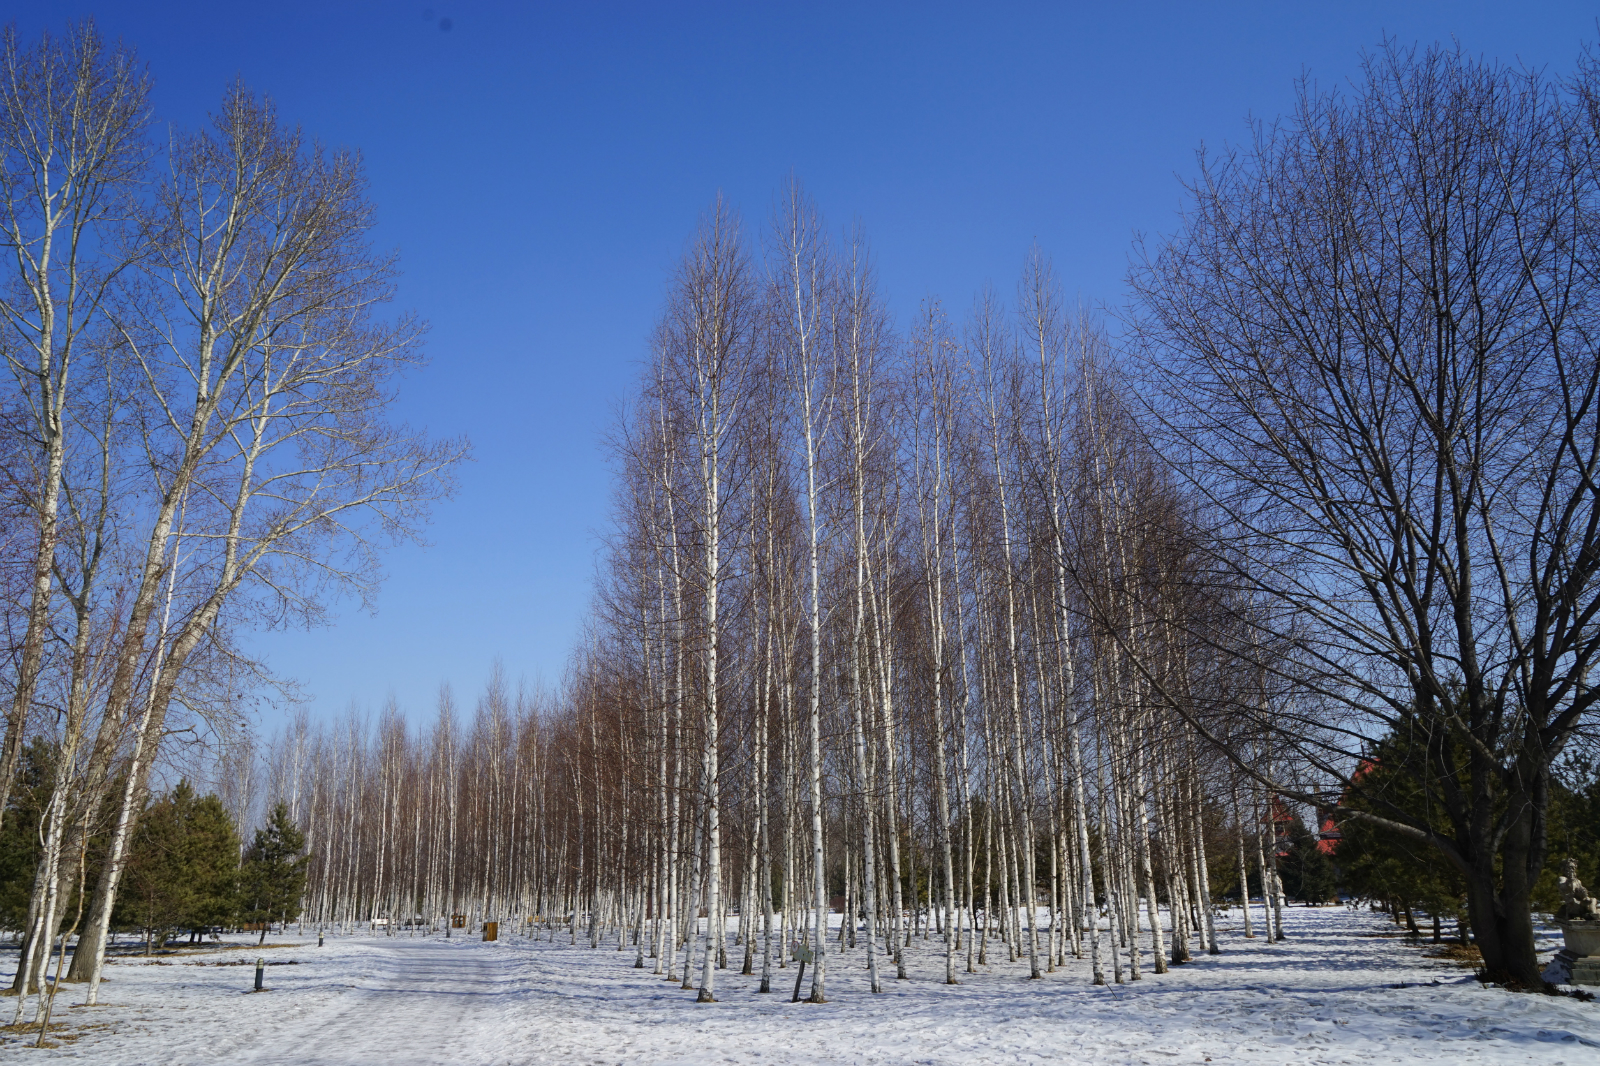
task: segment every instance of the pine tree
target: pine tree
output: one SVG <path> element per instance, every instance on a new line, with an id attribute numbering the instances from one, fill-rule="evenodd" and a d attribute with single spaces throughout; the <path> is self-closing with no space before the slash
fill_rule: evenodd
<path id="1" fill-rule="evenodd" d="M 216 795 L 210 794 L 194 802 L 185 812 L 183 852 L 185 875 L 193 887 L 182 923 L 198 937 L 203 930 L 229 922 L 237 912 L 239 903 L 239 839 L 232 818 Z"/>
<path id="2" fill-rule="evenodd" d="M 197 797 L 190 783 L 181 780 L 171 793 L 150 805 L 141 819 L 126 876 L 129 890 L 124 898 L 123 919 L 144 929 L 149 940 L 161 945 L 174 930 L 186 930 L 196 939 L 208 928 L 228 921 L 238 909 L 238 837 L 231 818 L 216 795 Z"/>
<path id="3" fill-rule="evenodd" d="M 260 941 L 264 942 L 268 925 L 274 921 L 286 923 L 299 916 L 310 855 L 301 854 L 305 847 L 305 834 L 293 823 L 287 804 L 280 801 L 273 808 L 266 827 L 257 831 L 253 843 L 246 853 L 241 878 L 245 921 L 262 923 Z"/>
<path id="4" fill-rule="evenodd" d="M 169 796 L 150 804 L 145 810 L 130 848 L 130 856 L 124 876 L 126 889 L 119 901 L 119 917 L 124 923 L 143 929 L 147 949 L 163 946 L 169 933 L 178 923 L 182 905 L 178 898 L 184 891 L 177 855 L 179 850 L 177 824 L 173 802 Z"/>
<path id="5" fill-rule="evenodd" d="M 1280 869 L 1286 895 L 1311 905 L 1332 902 L 1337 899 L 1337 873 L 1330 854 L 1324 850 L 1318 837 L 1310 832 L 1301 818 L 1297 815 L 1291 824 L 1288 853 L 1280 860 Z"/>
<path id="6" fill-rule="evenodd" d="M 1414 933 L 1420 934 L 1413 911 L 1420 910 L 1433 918 L 1436 939 L 1444 919 L 1466 922 L 1466 887 L 1459 871 L 1435 849 L 1389 829 L 1357 818 L 1340 818 L 1341 838 L 1334 853 L 1346 888 L 1353 894 L 1381 901 Z M 1446 833 L 1449 824 L 1445 813 L 1429 801 L 1428 785 L 1433 769 L 1426 743 L 1412 730 L 1396 731 L 1372 744 L 1366 764 L 1357 776 L 1361 788 L 1340 802 L 1343 809 L 1369 810 L 1386 817 L 1399 816 Z M 1452 760 L 1461 764 L 1459 752 Z"/>

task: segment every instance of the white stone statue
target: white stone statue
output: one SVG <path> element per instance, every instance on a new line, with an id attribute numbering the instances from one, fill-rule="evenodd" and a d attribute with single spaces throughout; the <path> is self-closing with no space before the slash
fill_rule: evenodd
<path id="1" fill-rule="evenodd" d="M 1600 903 L 1588 891 L 1577 876 L 1577 861 L 1570 857 L 1564 865 L 1564 875 L 1557 880 L 1565 901 L 1555 916 L 1559 922 L 1585 921 L 1600 921 Z"/>

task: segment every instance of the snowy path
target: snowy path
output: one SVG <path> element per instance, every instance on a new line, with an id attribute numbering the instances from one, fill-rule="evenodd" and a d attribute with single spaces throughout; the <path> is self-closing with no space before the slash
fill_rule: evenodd
<path id="1" fill-rule="evenodd" d="M 157 964 L 133 957 L 109 967 L 108 1008 L 57 1010 L 81 1037 L 52 1055 L 105 1066 L 184 1066 L 221 1063 L 357 1066 L 430 1063 L 491 1064 L 855 1064 L 1234 1063 L 1256 1066 L 1420 1063 L 1593 1065 L 1600 1061 L 1600 1004 L 1481 988 L 1465 969 L 1423 956 L 1378 915 L 1296 908 L 1290 915 L 1291 940 L 1271 947 L 1224 930 L 1226 952 L 1132 984 L 1094 989 L 1081 962 L 1035 983 L 1002 956 L 957 987 L 942 986 L 937 942 L 915 942 L 908 953 L 913 978 L 870 995 L 860 953 L 829 956 L 830 1004 L 790 1004 L 794 969 L 777 970 L 777 994 L 759 996 L 755 978 L 736 973 L 741 956 L 729 951 L 735 969 L 719 972 L 719 1004 L 707 1005 L 648 970 L 632 969 L 633 953 L 514 938 L 488 944 L 472 939 L 345 938 L 289 944 L 262 952 L 270 961 L 267 995 L 246 995 L 253 969 L 254 950 L 246 946 Z M 0 1047 L 0 1062 L 35 1054 L 10 1043 Z"/>
<path id="2" fill-rule="evenodd" d="M 472 1051 L 492 1043 L 497 1028 L 503 1030 L 512 1001 L 521 997 L 505 953 L 463 949 L 463 941 L 408 940 L 376 941 L 376 970 L 339 994 L 316 997 L 300 989 L 291 1025 L 264 1025 L 255 1040 L 245 1043 L 229 1061 L 263 1066 L 331 1061 L 354 1066 L 404 1066 L 472 1060 Z M 285 969 L 268 970 L 276 977 Z"/>
<path id="3" fill-rule="evenodd" d="M 357 1066 L 507 1062 L 505 1037 L 517 1035 L 516 1017 L 527 995 L 516 952 L 472 941 L 397 937 L 332 940 L 320 950 L 313 941 L 206 954 L 162 964 L 131 958 L 109 968 L 100 1008 L 58 1010 L 57 1017 L 72 1026 L 87 1026 L 83 1040 L 62 1049 L 67 1055 L 95 1063 L 164 1066 L 208 1066 L 222 1061 L 260 1066 L 324 1063 Z M 267 958 L 266 994 L 249 994 L 257 956 Z M 79 986 L 65 986 L 62 1000 L 82 999 Z"/>

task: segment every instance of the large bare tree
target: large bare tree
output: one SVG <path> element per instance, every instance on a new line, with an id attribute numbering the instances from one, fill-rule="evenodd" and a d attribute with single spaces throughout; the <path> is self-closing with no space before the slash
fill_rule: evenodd
<path id="1" fill-rule="evenodd" d="M 1346 91 L 1303 90 L 1292 118 L 1257 129 L 1249 147 L 1205 162 L 1183 228 L 1135 270 L 1139 333 L 1161 391 L 1156 424 L 1175 464 L 1204 495 L 1214 581 L 1245 624 L 1212 631 L 1247 635 L 1232 648 L 1278 681 L 1271 704 L 1254 708 L 1278 755 L 1265 777 L 1288 793 L 1314 798 L 1280 771 L 1309 764 L 1329 794 L 1372 789 L 1356 770 L 1370 740 L 1396 732 L 1415 744 L 1428 808 L 1420 813 L 1374 794 L 1363 807 L 1398 833 L 1435 845 L 1465 877 L 1473 932 L 1491 976 L 1538 988 L 1529 895 L 1544 865 L 1551 763 L 1595 712 L 1589 675 L 1600 640 L 1600 508 L 1595 238 L 1600 189 L 1593 66 L 1572 85 L 1436 48 L 1418 52 L 1389 46 L 1366 59 L 1363 75 Z"/>
<path id="2" fill-rule="evenodd" d="M 431 501 L 448 491 L 463 443 L 433 441 L 388 419 L 397 376 L 418 360 L 419 323 L 379 315 L 392 290 L 393 261 L 367 245 L 372 219 L 359 157 L 349 151 L 328 152 L 281 125 L 270 104 L 235 86 L 208 130 L 174 140 L 168 174 L 142 218 L 140 238 L 148 247 L 137 283 L 128 284 L 118 329 L 139 369 L 144 418 L 141 449 L 148 458 L 149 488 L 140 514 L 145 543 L 108 686 L 98 751 L 115 752 L 131 728 L 132 763 L 125 769 L 121 804 L 73 976 L 95 978 L 127 846 L 169 707 L 197 650 L 226 618 L 315 618 L 330 587 L 367 595 L 375 588 L 378 549 L 385 541 L 414 535 Z"/>

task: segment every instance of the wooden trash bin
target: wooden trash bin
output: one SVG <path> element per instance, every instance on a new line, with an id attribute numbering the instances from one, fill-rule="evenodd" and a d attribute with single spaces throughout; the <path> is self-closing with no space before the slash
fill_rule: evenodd
<path id="1" fill-rule="evenodd" d="M 467 915 L 463 914 L 452 914 L 450 924 L 452 928 L 465 928 Z"/>
<path id="2" fill-rule="evenodd" d="M 497 941 L 498 922 L 492 921 L 483 923 L 483 940 L 486 941 Z"/>

